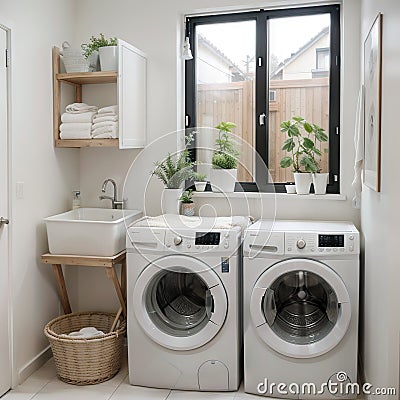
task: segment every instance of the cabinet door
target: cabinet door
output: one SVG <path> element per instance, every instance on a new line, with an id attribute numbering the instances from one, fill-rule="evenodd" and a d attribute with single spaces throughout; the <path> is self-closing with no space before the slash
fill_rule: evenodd
<path id="1" fill-rule="evenodd" d="M 119 39 L 118 40 L 118 52 L 119 56 L 118 71 L 118 94 L 119 116 L 119 148 L 123 149 L 136 148 L 142 148 L 146 146 L 147 100 L 147 58 L 145 54 L 133 46 Z"/>

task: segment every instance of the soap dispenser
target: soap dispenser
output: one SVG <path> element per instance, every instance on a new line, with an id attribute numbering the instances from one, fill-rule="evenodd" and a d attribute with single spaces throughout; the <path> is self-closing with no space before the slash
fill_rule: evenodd
<path id="1" fill-rule="evenodd" d="M 81 204 L 80 195 L 80 191 L 73 191 L 73 195 L 72 208 L 73 210 L 79 208 L 80 208 Z"/>

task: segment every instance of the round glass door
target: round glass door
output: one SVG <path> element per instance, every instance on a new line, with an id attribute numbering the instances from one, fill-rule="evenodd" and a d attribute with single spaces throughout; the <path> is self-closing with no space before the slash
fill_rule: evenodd
<path id="1" fill-rule="evenodd" d="M 133 306 L 136 318 L 141 327 L 150 338 L 162 346 L 176 350 L 188 350 L 198 348 L 213 339 L 217 334 L 223 325 L 226 317 L 228 305 L 226 293 L 221 280 L 214 270 L 202 261 L 195 258 L 182 255 L 171 255 L 159 259 L 149 264 L 138 277 L 133 292 Z"/>
<path id="2" fill-rule="evenodd" d="M 250 311 L 253 323 L 260 338 L 272 348 L 282 354 L 298 358 L 309 358 L 326 353 L 338 344 L 346 332 L 351 318 L 351 310 L 348 292 L 341 278 L 330 268 L 324 264 L 313 260 L 305 259 L 290 259 L 278 263 L 265 271 L 258 279 L 253 290 L 250 303 Z"/>
<path id="3" fill-rule="evenodd" d="M 190 272 L 189 270 L 182 270 L 178 272 L 168 270 L 159 272 L 152 280 L 147 289 L 146 310 L 153 322 L 158 328 L 166 333 L 177 336 L 191 336 L 202 330 L 210 320 L 213 307 L 213 298 L 210 291 L 201 276 Z"/>
<path id="4" fill-rule="evenodd" d="M 320 276 L 308 271 L 301 270 L 299 271 L 294 271 L 284 274 L 274 281 L 270 287 L 266 290 L 262 304 L 263 312 L 267 322 L 273 331 L 277 335 L 287 342 L 298 344 L 308 344 L 316 342 L 324 338 L 333 328 L 337 322 L 339 306 L 337 297 L 331 286 Z"/>

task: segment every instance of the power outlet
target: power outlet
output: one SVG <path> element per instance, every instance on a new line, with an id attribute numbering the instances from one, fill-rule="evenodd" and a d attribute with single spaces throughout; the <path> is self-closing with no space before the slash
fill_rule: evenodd
<path id="1" fill-rule="evenodd" d="M 16 198 L 19 199 L 23 199 L 24 197 L 24 182 L 16 182 Z"/>

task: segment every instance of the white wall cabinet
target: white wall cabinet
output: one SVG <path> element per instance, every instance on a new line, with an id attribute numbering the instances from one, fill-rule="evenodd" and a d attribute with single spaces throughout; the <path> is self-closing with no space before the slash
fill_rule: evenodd
<path id="1" fill-rule="evenodd" d="M 105 71 L 78 73 L 60 73 L 60 49 L 53 46 L 53 134 L 55 147 L 77 148 L 84 147 L 117 147 L 124 149 L 142 148 L 146 146 L 147 136 L 147 55 L 128 43 L 118 39 L 118 71 Z M 59 139 L 59 127 L 61 123 L 61 105 L 62 87 L 63 83 L 74 86 L 74 102 L 82 102 L 82 92 L 86 85 L 113 83 L 117 85 L 119 117 L 119 134 L 117 139 Z"/>

